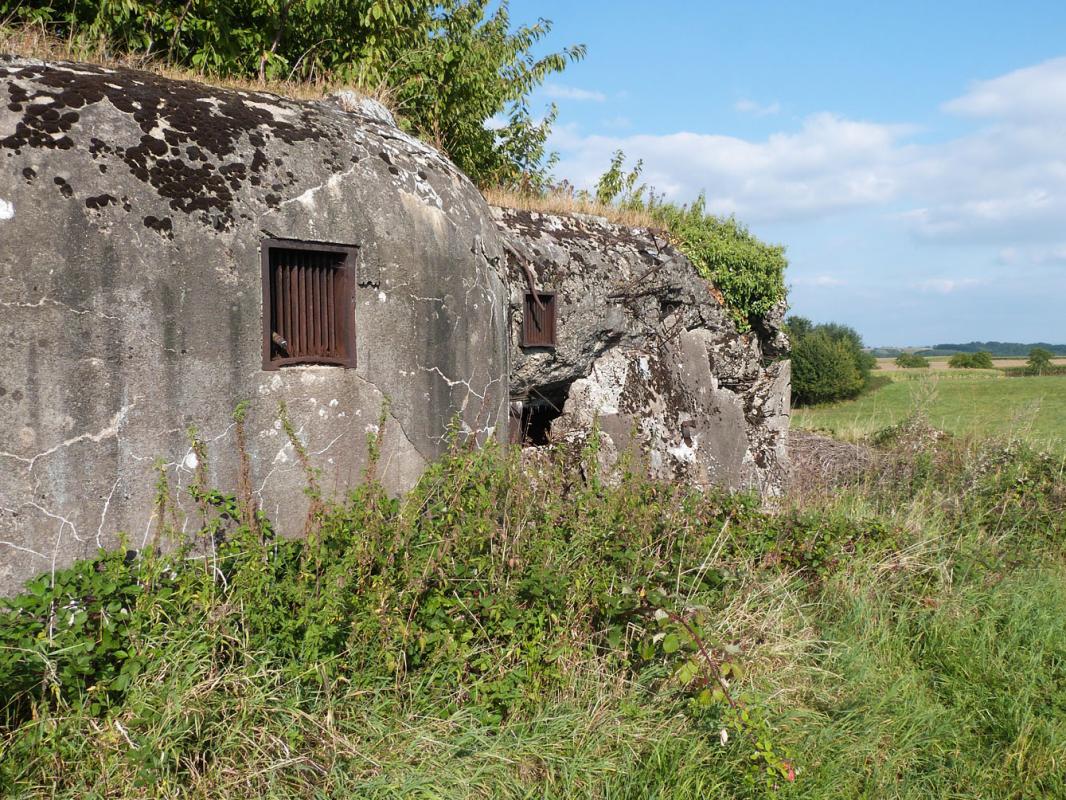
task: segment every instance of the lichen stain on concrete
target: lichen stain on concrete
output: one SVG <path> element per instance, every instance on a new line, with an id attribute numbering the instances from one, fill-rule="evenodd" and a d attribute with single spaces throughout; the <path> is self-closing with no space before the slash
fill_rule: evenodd
<path id="1" fill-rule="evenodd" d="M 508 393 L 522 397 L 545 387 L 566 398 L 562 421 L 586 435 L 598 419 L 616 455 L 639 439 L 657 476 L 773 489 L 787 431 L 789 368 L 761 337 L 739 335 L 687 259 L 651 233 L 584 219 L 491 210 L 473 184 L 439 153 L 397 129 L 387 116 L 357 104 L 350 113 L 331 100 L 305 104 L 259 92 L 233 92 L 122 69 L 22 61 L 0 56 L 0 105 L 1 231 L 15 246 L 0 249 L 0 317 L 14 333 L 0 375 L 9 397 L 26 392 L 0 433 L 0 498 L 21 510 L 15 531 L 1 530 L 0 595 L 50 560 L 59 566 L 117 543 L 114 530 L 150 533 L 157 457 L 180 497 L 196 470 L 207 468 L 223 482 L 238 472 L 232 408 L 245 400 L 253 493 L 280 529 L 300 529 L 307 510 L 305 456 L 295 451 L 278 414 L 281 400 L 307 460 L 340 497 L 366 468 L 366 431 L 379 434 L 384 451 L 382 477 L 391 492 L 411 488 L 428 463 L 447 450 L 450 424 L 481 442 L 507 420 Z M 357 367 L 301 366 L 264 373 L 260 245 L 263 237 L 356 245 Z M 550 354 L 513 350 L 526 278 L 504 244 L 523 254 L 540 287 L 560 290 L 560 346 Z M 188 425 L 203 431 L 207 457 L 189 450 Z M 387 396 L 387 425 L 376 429 Z M 46 230 L 32 215 L 55 221 Z"/>
<path id="2" fill-rule="evenodd" d="M 511 285 L 512 341 L 519 341 L 525 293 L 534 279 L 538 289 L 556 290 L 559 300 L 556 348 L 547 351 L 512 348 L 511 401 L 522 403 L 548 397 L 561 413 L 550 421 L 550 440 L 579 441 L 598 422 L 601 436 L 601 463 L 610 466 L 613 458 L 637 444 L 652 474 L 660 478 L 779 493 L 787 465 L 788 391 L 787 356 L 787 340 L 780 336 L 780 314 L 764 322 L 758 334 L 740 334 L 714 290 L 661 233 L 615 225 L 601 218 L 506 209 L 493 210 L 506 238 Z"/>
<path id="3" fill-rule="evenodd" d="M 447 424 L 458 416 L 465 430 L 484 431 L 507 409 L 506 293 L 496 224 L 478 189 L 438 152 L 405 134 L 364 103 L 346 112 L 333 100 L 297 102 L 259 92 L 235 92 L 128 70 L 0 58 L 0 198 L 5 217 L 0 224 L 0 315 L 11 358 L 0 358 L 7 428 L 0 428 L 0 496 L 4 507 L 21 509 L 15 525 L 0 520 L 0 596 L 53 561 L 58 568 L 118 542 L 118 529 L 150 537 L 154 465 L 159 458 L 184 511 L 197 518 L 184 491 L 196 470 L 205 469 L 228 492 L 238 468 L 231 415 L 237 402 L 247 402 L 247 444 L 254 494 L 280 529 L 299 529 L 306 514 L 305 471 L 277 417 L 282 399 L 314 469 L 323 471 L 322 485 L 341 497 L 364 472 L 367 454 L 363 425 L 379 418 L 386 395 L 392 404 L 382 436 L 382 479 L 390 492 L 405 491 L 447 447 Z M 266 237 L 357 246 L 357 368 L 318 366 L 262 371 L 261 240 Z M 434 329 L 433 307 L 415 297 L 448 297 L 455 311 Z M 209 451 L 192 466 L 186 432 L 191 424 L 201 432 Z"/>

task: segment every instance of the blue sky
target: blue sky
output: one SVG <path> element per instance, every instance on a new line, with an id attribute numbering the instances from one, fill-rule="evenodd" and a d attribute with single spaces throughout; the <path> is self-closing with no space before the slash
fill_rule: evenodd
<path id="1" fill-rule="evenodd" d="M 544 17 L 555 23 L 547 47 L 585 42 L 589 55 L 536 92 L 534 108 L 556 103 L 560 112 L 550 146 L 562 157 L 555 174 L 583 186 L 593 183 L 617 148 L 645 162 L 644 178 L 672 199 L 687 202 L 704 189 L 713 211 L 736 214 L 761 238 L 787 245 L 792 313 L 855 326 L 871 346 L 981 340 L 1066 342 L 1066 2 L 769 2 L 680 2 L 511 0 L 512 18 L 518 23 Z"/>

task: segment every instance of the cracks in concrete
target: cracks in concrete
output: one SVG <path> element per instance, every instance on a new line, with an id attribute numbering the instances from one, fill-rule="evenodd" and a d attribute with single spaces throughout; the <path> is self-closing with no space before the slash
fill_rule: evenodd
<path id="1" fill-rule="evenodd" d="M 435 373 L 451 388 L 458 386 L 462 386 L 466 387 L 468 395 L 472 395 L 480 400 L 484 401 L 488 386 L 484 389 L 482 394 L 477 393 L 472 387 L 469 380 L 461 379 L 452 379 L 443 373 L 439 367 L 426 367 L 420 364 L 416 364 L 417 368 L 421 371 L 429 373 Z M 465 399 L 461 407 L 465 410 L 466 404 Z"/>
<path id="2" fill-rule="evenodd" d="M 123 316 L 108 314 L 91 308 L 78 308 L 62 301 L 48 297 L 43 297 L 34 302 L 18 301 L 0 301 L 0 308 L 5 308 L 26 310 L 41 309 L 51 307 L 80 316 L 85 315 L 90 315 L 101 319 L 120 323 L 124 321 Z M 135 331 L 137 336 L 163 351 L 173 354 L 177 352 L 174 348 L 167 347 L 144 331 Z"/>
<path id="3" fill-rule="evenodd" d="M 103 507 L 101 511 L 99 524 L 96 533 L 95 541 L 98 548 L 103 546 L 102 539 L 103 529 L 112 498 L 121 480 L 120 476 L 116 478 L 106 499 Z"/>
<path id="4" fill-rule="evenodd" d="M 58 451 L 86 441 L 99 444 L 103 440 L 117 437 L 130 411 L 134 409 L 140 397 L 135 397 L 133 401 L 119 409 L 111 418 L 106 427 L 95 433 L 84 433 L 66 440 L 29 458 L 0 450 L 0 457 L 5 457 L 26 464 L 26 469 L 31 472 L 39 459 L 44 458 Z"/>
<path id="5" fill-rule="evenodd" d="M 14 509 L 6 507 L 0 509 L 14 517 L 18 517 L 21 510 L 25 508 L 31 508 L 51 519 L 59 522 L 52 548 L 52 554 L 48 555 L 6 540 L 0 540 L 0 544 L 5 545 L 15 550 L 28 553 L 50 563 L 50 573 L 54 576 L 58 559 L 60 555 L 64 532 L 68 526 L 71 530 L 71 534 L 76 541 L 84 543 L 85 539 L 80 536 L 73 522 L 60 514 L 53 512 L 36 502 L 30 501 L 21 504 Z"/>
<path id="6" fill-rule="evenodd" d="M 12 549 L 30 554 L 45 561 L 49 561 L 49 556 L 46 555 L 39 552 L 23 546 L 21 546 L 5 540 L 0 540 L 0 546 L 6 546 Z"/>
<path id="7" fill-rule="evenodd" d="M 306 210 L 313 211 L 315 207 L 315 195 L 323 189 L 331 189 L 341 184 L 343 180 L 352 174 L 360 168 L 360 164 L 356 163 L 345 171 L 332 173 L 323 183 L 306 190 L 296 197 L 281 201 L 279 208 L 299 202 Z"/>
<path id="8" fill-rule="evenodd" d="M 77 315 L 92 315 L 104 319 L 114 321 L 121 321 L 122 317 L 108 314 L 92 309 L 80 309 L 53 298 L 43 297 L 36 302 L 12 301 L 0 301 L 0 307 L 4 308 L 25 309 L 40 309 L 50 306 L 56 307 Z"/>

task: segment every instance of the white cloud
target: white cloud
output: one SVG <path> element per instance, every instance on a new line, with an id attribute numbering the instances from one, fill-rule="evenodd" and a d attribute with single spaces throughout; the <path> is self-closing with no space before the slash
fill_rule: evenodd
<path id="1" fill-rule="evenodd" d="M 1020 248 L 1016 247 L 1008 247 L 1000 250 L 996 259 L 1000 265 L 1013 267 L 1026 265 L 1041 266 L 1058 266 L 1066 264 L 1066 243 L 1048 246 Z"/>
<path id="2" fill-rule="evenodd" d="M 661 135 L 587 135 L 574 126 L 556 128 L 550 145 L 562 154 L 557 172 L 581 186 L 590 186 L 605 169 L 614 150 L 623 149 L 631 163 L 643 158 L 646 181 L 671 199 L 686 201 L 705 189 L 710 211 L 736 215 L 752 223 L 800 221 L 864 208 L 875 210 L 923 241 L 990 243 L 999 248 L 1059 244 L 1066 212 L 1066 56 L 972 85 L 966 93 L 943 104 L 944 111 L 971 119 L 975 127 L 964 135 L 930 144 L 914 142 L 915 126 L 853 120 L 831 113 L 810 114 L 795 127 L 758 139 L 685 131 Z M 737 109 L 765 108 L 749 100 L 741 100 Z"/>
<path id="3" fill-rule="evenodd" d="M 981 195 L 956 201 L 949 201 L 933 207 L 916 208 L 900 215 L 909 225 L 913 232 L 922 238 L 952 240 L 976 240 L 1028 238 L 1041 235 L 1040 229 L 1056 224 L 1066 212 L 1066 195 L 1051 192 L 1047 188 L 1037 187 L 1018 194 L 1006 193 L 1000 196 Z M 965 191 L 966 185 L 956 185 L 954 189 Z"/>
<path id="4" fill-rule="evenodd" d="M 922 292 L 944 294 L 950 294 L 963 289 L 975 287 L 986 283 L 985 279 L 973 278 L 959 278 L 955 279 L 938 277 L 925 279 L 911 284 L 911 288 L 917 289 Z"/>
<path id="5" fill-rule="evenodd" d="M 887 202 L 898 194 L 897 165 L 907 148 L 900 141 L 909 128 L 848 120 L 832 114 L 816 114 L 805 119 L 798 131 L 777 133 L 759 142 L 729 136 L 686 132 L 663 135 L 585 136 L 574 126 L 560 126 L 554 131 L 550 146 L 563 154 L 557 171 L 579 185 L 590 186 L 608 165 L 612 152 L 622 149 L 632 163 L 642 158 L 645 166 L 644 180 L 673 199 L 689 200 L 702 190 L 707 192 L 709 209 L 717 213 L 734 214 L 751 221 L 794 219 Z"/>
<path id="6" fill-rule="evenodd" d="M 944 104 L 942 108 L 950 113 L 982 118 L 1041 119 L 1066 117 L 1066 57 L 1059 57 L 991 79 L 973 83 L 967 93 Z"/>
<path id="7" fill-rule="evenodd" d="M 777 101 L 764 105 L 750 99 L 743 98 L 734 103 L 734 108 L 739 112 L 749 114 L 756 116 L 767 116 L 776 114 L 780 112 L 780 105 Z"/>
<path id="8" fill-rule="evenodd" d="M 544 85 L 542 91 L 549 97 L 555 99 L 562 99 L 580 101 L 604 102 L 607 96 L 601 92 L 589 90 L 559 84 L 549 83 Z"/>
<path id="9" fill-rule="evenodd" d="M 847 282 L 842 279 L 829 275 L 823 274 L 809 277 L 805 276 L 796 277 L 792 281 L 793 284 L 799 286 L 812 286 L 822 288 L 827 288 L 844 286 Z"/>

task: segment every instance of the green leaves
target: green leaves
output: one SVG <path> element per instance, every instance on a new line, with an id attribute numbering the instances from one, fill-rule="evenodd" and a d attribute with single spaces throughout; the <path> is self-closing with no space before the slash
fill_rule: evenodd
<path id="1" fill-rule="evenodd" d="M 870 385 L 870 373 L 876 361 L 863 347 L 862 339 L 856 331 L 848 326 L 834 323 L 813 324 L 803 317 L 790 317 L 787 321 L 787 329 L 792 342 L 792 386 L 794 403 L 809 404 L 830 402 L 855 397 Z"/>
<path id="2" fill-rule="evenodd" d="M 639 182 L 644 163 L 638 160 L 628 173 L 625 169 L 625 154 L 620 150 L 613 154 L 610 165 L 597 182 L 594 192 L 596 202 L 629 210 L 647 211 L 668 231 L 677 246 L 689 259 L 704 278 L 710 281 L 721 294 L 740 331 L 747 330 L 769 314 L 786 296 L 784 277 L 787 261 L 783 246 L 765 244 L 751 234 L 746 227 L 734 218 L 717 217 L 706 212 L 706 199 L 703 193 L 689 206 L 666 202 L 645 184 Z"/>
<path id="3" fill-rule="evenodd" d="M 89 53 L 103 44 L 108 52 L 145 54 L 213 76 L 300 82 L 322 87 L 345 83 L 391 100 L 401 125 L 442 149 L 477 183 L 538 190 L 546 184 L 552 159 L 544 149 L 554 110 L 537 119 L 527 105 L 532 90 L 585 55 L 585 46 L 575 45 L 534 57 L 533 51 L 552 30 L 545 19 L 525 26 L 512 24 L 506 0 L 490 13 L 488 0 L 362 0 L 331 2 L 324 0 L 139 0 L 0 0 L 0 22 L 46 25 L 57 37 L 70 40 Z M 508 120 L 501 127 L 490 124 L 499 118 Z"/>
<path id="4" fill-rule="evenodd" d="M 706 197 L 702 193 L 692 205 L 679 207 L 671 204 L 653 204 L 650 209 L 677 239 L 679 247 L 698 269 L 722 294 L 739 328 L 745 331 L 768 313 L 785 298 L 784 272 L 787 266 L 784 247 L 764 243 L 751 234 L 745 226 L 734 218 L 722 218 L 705 213 Z"/>
<path id="5" fill-rule="evenodd" d="M 991 353 L 986 351 L 979 351 L 971 353 L 966 352 L 953 354 L 948 360 L 948 366 L 952 368 L 975 369 L 993 369 L 994 365 Z"/>

